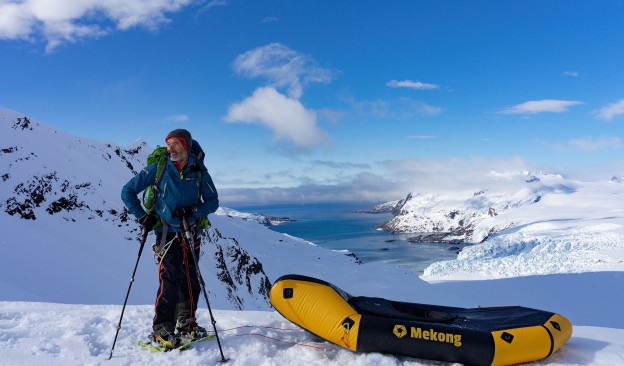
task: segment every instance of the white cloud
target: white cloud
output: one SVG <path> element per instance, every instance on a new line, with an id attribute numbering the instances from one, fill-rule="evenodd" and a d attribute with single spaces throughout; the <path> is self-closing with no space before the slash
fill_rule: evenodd
<path id="1" fill-rule="evenodd" d="M 168 20 L 164 14 L 178 11 L 196 0 L 19 0 L 11 1 L 1 0 L 0 5 L 0 38 L 32 40 L 42 37 L 47 41 L 46 51 L 50 51 L 62 43 L 71 42 L 86 38 L 96 38 L 110 33 L 113 29 L 124 30 L 134 27 L 145 27 L 149 29 L 154 29 Z"/>
<path id="2" fill-rule="evenodd" d="M 0 3 L 0 38 L 11 39 L 23 39 L 28 37 L 34 24 L 34 18 L 30 13 L 26 7 L 18 3 Z"/>
<path id="3" fill-rule="evenodd" d="M 534 114 L 546 112 L 558 113 L 567 112 L 569 108 L 575 105 L 584 104 L 580 101 L 556 100 L 539 100 L 537 101 L 530 101 L 506 108 L 498 112 L 500 114 Z"/>
<path id="4" fill-rule="evenodd" d="M 225 118 L 227 122 L 259 123 L 272 130 L 274 140 L 286 140 L 301 148 L 309 148 L 313 146 L 327 143 L 329 139 L 328 135 L 316 125 L 317 118 L 315 112 L 306 109 L 297 99 L 291 98 L 280 93 L 272 87 L 262 87 L 254 91 L 253 95 L 238 103 L 231 105 Z"/>
<path id="5" fill-rule="evenodd" d="M 595 151 L 609 150 L 618 149 L 622 148 L 622 143 L 620 137 L 606 136 L 601 136 L 595 140 L 593 137 L 586 137 L 570 140 L 568 144 L 570 147 L 586 151 L 594 152 Z"/>
<path id="6" fill-rule="evenodd" d="M 419 81 L 404 80 L 402 81 L 392 80 L 386 84 L 388 87 L 395 88 L 409 88 L 419 90 L 427 90 L 436 89 L 440 87 L 435 84 L 423 83 Z"/>
<path id="7" fill-rule="evenodd" d="M 575 71 L 565 71 L 564 74 L 566 76 L 575 77 L 579 77 L 579 72 Z"/>
<path id="8" fill-rule="evenodd" d="M 247 77 L 259 77 L 266 78 L 272 86 L 277 88 L 286 87 L 289 97 L 300 98 L 303 93 L 304 86 L 314 83 L 328 83 L 333 79 L 333 75 L 330 70 L 319 67 L 314 59 L 308 56 L 295 51 L 285 46 L 278 43 L 274 43 L 257 48 L 240 55 L 234 60 L 234 70 L 240 75 Z"/>
<path id="9" fill-rule="evenodd" d="M 229 0 L 214 0 L 210 1 L 204 0 L 199 2 L 205 4 L 195 12 L 194 17 L 197 19 L 202 15 L 207 12 L 213 10 L 211 9 L 219 7 L 228 6 L 229 4 Z"/>
<path id="10" fill-rule="evenodd" d="M 278 43 L 272 43 L 244 53 L 236 57 L 233 67 L 235 72 L 242 76 L 253 78 L 258 77 L 267 79 L 269 86 L 259 88 L 254 91 L 253 95 L 238 103 L 231 105 L 225 118 L 226 122 L 260 123 L 271 130 L 275 141 L 283 140 L 291 143 L 298 148 L 306 149 L 329 142 L 329 135 L 317 126 L 317 112 L 306 109 L 299 99 L 303 93 L 304 86 L 314 83 L 329 83 L 334 77 L 330 70 L 319 67 L 314 59 Z M 281 93 L 275 88 L 286 88 L 287 96 Z"/>
<path id="11" fill-rule="evenodd" d="M 365 115 L 371 115 L 378 118 L 389 119 L 410 119 L 416 116 L 436 116 L 444 110 L 440 107 L 437 107 L 420 101 L 409 98 L 401 98 L 394 100 L 384 100 L 384 99 L 369 101 L 359 101 L 352 98 L 347 99 L 357 113 Z"/>
<path id="12" fill-rule="evenodd" d="M 334 110 L 326 108 L 323 108 L 316 111 L 319 118 L 320 118 L 335 124 L 339 122 L 344 116 L 345 112 L 337 110 Z"/>
<path id="13" fill-rule="evenodd" d="M 176 122 L 180 123 L 185 122 L 189 120 L 189 116 L 185 114 L 178 114 L 174 115 L 170 115 L 167 117 L 167 121 Z"/>
<path id="14" fill-rule="evenodd" d="M 214 7 L 224 6 L 228 5 L 229 1 L 227 0 L 213 0 L 209 2 L 205 7 L 207 9 Z"/>
<path id="15" fill-rule="evenodd" d="M 439 159 L 417 158 L 408 158 L 384 161 L 379 164 L 388 171 L 384 176 L 389 180 L 393 182 L 405 192 L 409 192 L 415 189 L 419 192 L 435 191 L 439 192 L 481 189 L 494 189 L 507 186 L 511 183 L 506 180 L 492 179 L 491 171 L 510 172 L 517 175 L 521 172 L 535 170 L 530 164 L 520 157 L 516 157 L 504 159 L 475 157 L 465 158 L 450 157 Z"/>
<path id="16" fill-rule="evenodd" d="M 624 114 L 624 99 L 623 99 L 616 102 L 608 104 L 596 112 L 596 117 L 600 119 L 607 120 L 609 121 L 616 117 Z"/>
<path id="17" fill-rule="evenodd" d="M 403 187 L 397 187 L 397 184 L 389 180 L 383 175 L 379 175 L 367 172 L 362 172 L 346 176 L 336 182 L 328 182 L 300 176 L 292 177 L 298 183 L 290 187 L 281 187 L 274 185 L 270 187 L 252 188 L 221 188 L 219 192 L 224 201 L 233 202 L 280 203 L 285 202 L 333 202 L 366 201 L 383 202 L 393 199 L 404 198 L 407 192 Z"/>
<path id="18" fill-rule="evenodd" d="M 364 163 L 339 162 L 335 161 L 319 160 L 315 160 L 311 162 L 318 165 L 329 167 L 336 169 L 369 169 L 371 168 L 370 164 Z"/>
<path id="19" fill-rule="evenodd" d="M 422 102 L 414 102 L 413 105 L 414 106 L 414 110 L 421 110 L 424 114 L 428 115 L 433 116 L 437 115 L 443 111 L 443 108 L 430 105 L 426 103 Z"/>
<path id="20" fill-rule="evenodd" d="M 274 23 L 279 22 L 279 19 L 277 17 L 273 16 L 267 16 L 261 20 L 261 23 Z"/>

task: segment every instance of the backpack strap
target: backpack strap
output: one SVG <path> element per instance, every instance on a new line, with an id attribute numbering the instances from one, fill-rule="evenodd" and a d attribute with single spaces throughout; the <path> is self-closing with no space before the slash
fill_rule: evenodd
<path id="1" fill-rule="evenodd" d="M 164 175 L 166 164 L 166 157 L 169 155 L 166 153 L 164 154 L 163 154 L 158 162 L 157 167 L 157 175 L 153 187 L 155 194 L 156 197 L 157 193 L 158 195 L 160 182 L 161 182 Z"/>
<path id="2" fill-rule="evenodd" d="M 168 236 L 167 230 L 165 230 L 161 233 L 159 233 L 161 237 L 160 241 L 152 245 L 152 250 L 154 253 L 154 260 L 159 266 L 168 252 L 174 240 L 176 239 L 177 235 L 175 235 L 167 242 Z M 157 236 L 158 239 L 158 233 Z"/>
<path id="3" fill-rule="evenodd" d="M 168 227 L 169 225 L 161 219 L 162 225 L 162 229 L 163 227 L 160 243 L 155 243 L 153 249 L 155 253 L 159 253 L 165 246 L 167 242 L 166 238 L 168 233 Z"/>

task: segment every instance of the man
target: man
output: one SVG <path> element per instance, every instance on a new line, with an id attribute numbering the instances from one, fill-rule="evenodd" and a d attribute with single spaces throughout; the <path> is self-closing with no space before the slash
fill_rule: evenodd
<path id="1" fill-rule="evenodd" d="M 196 323 L 195 314 L 200 293 L 200 286 L 191 250 L 191 245 L 195 254 L 195 258 L 199 258 L 201 239 L 200 219 L 216 211 L 219 205 L 218 195 L 211 178 L 202 162 L 190 153 L 193 143 L 190 132 L 184 129 L 177 129 L 166 135 L 167 156 L 163 175 L 156 194 L 156 201 L 152 214 L 147 214 L 137 196 L 141 192 L 156 182 L 157 169 L 158 163 L 151 164 L 144 168 L 122 188 L 121 197 L 130 212 L 136 217 L 145 230 L 151 231 L 159 222 L 163 225 L 156 228 L 156 241 L 153 247 L 156 253 L 160 253 L 158 270 L 159 276 L 159 287 L 155 304 L 155 315 L 153 321 L 153 331 L 149 338 L 158 345 L 167 348 L 175 348 L 180 342 L 180 337 L 199 338 L 207 335 L 207 331 Z M 183 219 L 193 230 L 193 242 L 185 246 Z"/>

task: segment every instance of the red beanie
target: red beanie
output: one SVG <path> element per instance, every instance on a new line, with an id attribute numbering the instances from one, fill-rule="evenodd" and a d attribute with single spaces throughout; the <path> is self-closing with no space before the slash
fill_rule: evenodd
<path id="1" fill-rule="evenodd" d="M 172 131 L 165 137 L 165 142 L 169 139 L 173 137 L 177 138 L 183 145 L 187 151 L 190 151 L 192 146 L 192 139 L 191 135 L 189 131 L 185 129 L 177 129 Z"/>

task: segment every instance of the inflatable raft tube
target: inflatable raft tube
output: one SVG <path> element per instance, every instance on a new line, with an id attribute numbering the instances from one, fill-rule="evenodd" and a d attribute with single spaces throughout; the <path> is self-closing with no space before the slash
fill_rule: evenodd
<path id="1" fill-rule="evenodd" d="M 281 277 L 274 283 L 270 292 L 271 303 L 279 313 L 292 322 L 315 335 L 344 348 L 358 352 L 375 352 L 474 365 L 508 365 L 532 361 L 546 358 L 565 344 L 572 334 L 572 324 L 563 316 L 550 312 L 516 306 L 477 308 L 461 308 L 401 302 L 372 297 L 352 296 L 332 284 L 315 278 L 298 275 L 287 275 Z"/>

